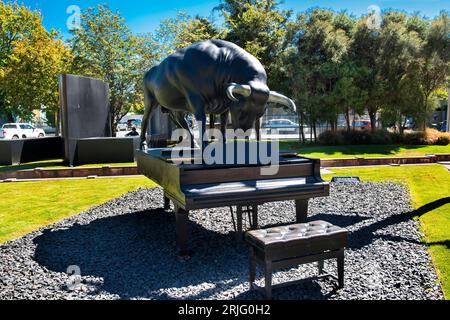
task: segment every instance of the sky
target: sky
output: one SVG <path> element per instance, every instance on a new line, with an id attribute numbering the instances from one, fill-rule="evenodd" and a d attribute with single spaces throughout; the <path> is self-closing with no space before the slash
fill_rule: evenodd
<path id="1" fill-rule="evenodd" d="M 156 29 L 164 18 L 174 17 L 178 11 L 184 11 L 193 16 L 198 15 L 215 18 L 216 22 L 221 23 L 218 12 L 212 15 L 213 8 L 217 7 L 221 0 L 99 0 L 19 0 L 18 2 L 34 9 L 38 9 L 43 13 L 45 27 L 49 29 L 54 28 L 60 30 L 63 36 L 68 36 L 67 21 L 71 14 L 66 12 L 70 6 L 76 5 L 82 10 L 94 5 L 102 3 L 108 3 L 111 9 L 119 11 L 125 18 L 132 31 L 136 33 L 152 32 Z M 314 1 L 308 0 L 285 0 L 280 7 L 284 9 L 291 9 L 295 12 L 300 12 L 312 7 L 320 7 L 329 8 L 339 11 L 345 10 L 358 16 L 367 13 L 369 6 L 376 5 L 382 10 L 390 8 L 404 10 L 408 12 L 420 12 L 423 16 L 432 17 L 438 15 L 441 10 L 450 10 L 450 0 L 445 1 L 441 0 L 358 0 L 318 0 Z"/>

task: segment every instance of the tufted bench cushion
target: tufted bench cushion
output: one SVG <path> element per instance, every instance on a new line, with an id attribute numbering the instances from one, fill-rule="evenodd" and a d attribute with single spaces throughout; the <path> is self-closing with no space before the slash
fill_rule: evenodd
<path id="1" fill-rule="evenodd" d="M 312 254 L 327 251 L 337 250 L 348 246 L 348 231 L 324 221 L 315 221 L 315 222 L 272 228 L 264 230 L 259 230 L 251 231 L 246 234 L 246 239 L 248 243 L 266 252 L 271 251 L 282 253 L 280 251 L 289 251 L 294 250 L 297 256 L 304 254 Z M 278 254 L 280 259 L 284 258 Z"/>
<path id="2" fill-rule="evenodd" d="M 337 259 L 338 263 L 338 274 L 339 286 L 343 288 L 344 282 L 344 250 L 348 245 L 348 231 L 324 221 L 317 221 L 309 223 L 278 227 L 261 230 L 250 231 L 246 233 L 246 242 L 249 244 L 251 253 L 250 266 L 250 280 L 251 288 L 258 288 L 254 283 L 256 271 L 256 263 L 264 265 L 266 282 L 265 295 L 270 299 L 272 291 L 272 273 L 274 268 L 285 268 L 296 265 L 317 262 L 319 263 L 319 274 L 323 274 L 323 261 L 331 259 Z"/>

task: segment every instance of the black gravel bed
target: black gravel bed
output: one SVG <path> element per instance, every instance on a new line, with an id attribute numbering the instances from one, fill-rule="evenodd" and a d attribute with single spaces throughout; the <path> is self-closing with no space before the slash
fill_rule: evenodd
<path id="1" fill-rule="evenodd" d="M 243 244 L 237 244 L 234 235 L 229 208 L 195 211 L 191 213 L 191 244 L 194 253 L 188 261 L 182 261 L 177 258 L 175 244 L 175 214 L 162 210 L 162 191 L 158 189 L 140 189 L 80 214 L 0 246 L 0 299 L 103 300 L 131 299 L 168 300 L 178 299 L 195 300 L 249 300 L 258 299 L 259 295 L 248 290 L 248 248 Z M 411 217 L 412 206 L 405 186 L 389 183 L 362 183 L 358 184 L 333 184 L 330 197 L 310 200 L 310 219 L 327 221 L 350 230 L 350 248 L 346 250 L 345 289 L 338 290 L 334 279 L 324 279 L 307 281 L 295 286 L 274 291 L 274 299 L 291 300 L 389 299 L 432 300 L 444 298 L 426 246 L 422 243 L 419 223 Z M 271 203 L 260 207 L 260 222 L 262 227 L 293 223 L 295 219 L 294 202 Z M 311 264 L 287 270 L 276 271 L 274 283 L 316 276 L 317 264 Z M 82 279 L 68 274 L 70 266 L 78 266 Z M 325 263 L 326 272 L 336 273 L 335 260 Z M 260 269 L 257 280 L 262 283 L 263 275 Z"/>

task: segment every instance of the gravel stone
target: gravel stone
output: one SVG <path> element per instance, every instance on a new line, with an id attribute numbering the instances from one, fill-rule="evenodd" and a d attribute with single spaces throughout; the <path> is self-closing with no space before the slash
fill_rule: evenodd
<path id="1" fill-rule="evenodd" d="M 256 293 L 248 291 L 248 248 L 243 244 L 237 244 L 233 232 L 229 208 L 193 211 L 191 215 L 191 247 L 194 252 L 190 260 L 182 261 L 177 260 L 175 245 L 175 223 L 174 214 L 161 209 L 163 202 L 162 191 L 158 189 L 140 189 L 80 214 L 0 246 L 0 299 L 13 300 L 25 299 L 40 300 L 110 300 L 123 299 L 168 300 L 177 299 L 200 300 L 253 300 L 259 297 Z M 332 184 L 330 197 L 310 200 L 310 219 L 323 220 L 348 229 L 350 233 L 350 247 L 346 250 L 345 288 L 337 291 L 335 281 L 331 279 L 306 281 L 298 285 L 275 291 L 273 298 L 286 300 L 359 299 L 368 300 L 377 299 L 440 300 L 444 297 L 427 248 L 420 240 L 423 236 L 419 230 L 419 223 L 408 215 L 412 210 L 408 193 L 403 185 L 388 183 L 372 183 L 350 184 Z M 262 227 L 295 222 L 294 202 L 271 203 L 260 207 L 260 222 Z M 283 282 L 317 275 L 317 265 L 311 264 L 275 272 L 274 283 Z M 67 273 L 69 266 L 79 266 L 81 273 L 80 277 Z M 325 264 L 325 271 L 336 273 L 336 262 L 330 261 Z M 263 274 L 258 270 L 258 283 L 263 285 Z"/>

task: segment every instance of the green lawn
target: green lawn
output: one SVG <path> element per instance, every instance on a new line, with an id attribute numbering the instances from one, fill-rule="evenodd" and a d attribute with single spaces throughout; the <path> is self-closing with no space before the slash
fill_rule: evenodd
<path id="1" fill-rule="evenodd" d="M 388 180 L 407 183 L 410 189 L 415 209 L 418 209 L 417 214 L 422 225 L 425 236 L 424 242 L 429 245 L 433 260 L 436 267 L 447 299 L 450 299 L 450 173 L 442 166 L 435 165 L 431 166 L 378 167 L 342 169 L 330 169 L 339 176 L 358 176 L 367 181 L 384 181 Z M 332 176 L 329 175 L 324 177 L 331 180 Z"/>
<path id="2" fill-rule="evenodd" d="M 292 142 L 282 141 L 280 147 L 283 150 L 295 150 L 300 154 L 308 157 L 324 159 L 329 158 L 342 158 L 365 157 L 388 157 L 411 156 L 423 156 L 427 154 L 435 154 L 450 153 L 450 145 L 446 146 L 418 146 L 396 145 L 356 145 L 352 146 L 348 145 L 340 146 L 302 146 L 297 142 Z"/>
<path id="3" fill-rule="evenodd" d="M 32 231 L 84 211 L 89 208 L 100 204 L 142 187 L 156 187 L 149 179 L 142 177 L 84 180 L 71 180 L 36 182 L 8 183 L 0 184 L 0 244 L 24 235 Z"/>

